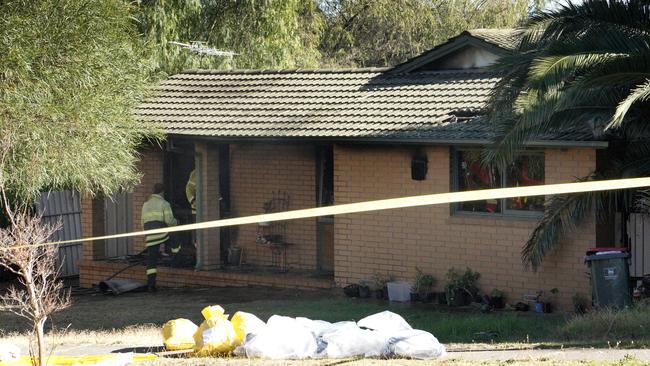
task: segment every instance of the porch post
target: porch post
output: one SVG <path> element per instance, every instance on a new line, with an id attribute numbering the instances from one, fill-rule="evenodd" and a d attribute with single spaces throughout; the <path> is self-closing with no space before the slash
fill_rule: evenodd
<path id="1" fill-rule="evenodd" d="M 86 195 L 81 198 L 81 208 L 82 210 L 81 221 L 82 237 L 88 237 L 103 236 L 105 232 L 104 196 L 93 197 Z M 97 240 L 92 242 L 86 241 L 82 242 L 82 256 L 83 260 L 95 260 L 105 258 L 105 245 L 104 240 Z"/>
<path id="2" fill-rule="evenodd" d="M 218 147 L 206 142 L 196 142 L 195 145 L 196 162 L 195 166 L 196 170 L 196 196 L 197 222 L 201 222 L 215 220 L 219 219 L 219 151 Z M 214 228 L 212 229 L 205 229 L 197 231 L 197 257 L 196 270 L 212 270 L 220 267 L 220 228 Z"/>

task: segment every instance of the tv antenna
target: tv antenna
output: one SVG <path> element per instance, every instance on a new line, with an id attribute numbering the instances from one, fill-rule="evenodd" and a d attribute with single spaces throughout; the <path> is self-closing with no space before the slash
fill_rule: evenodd
<path id="1" fill-rule="evenodd" d="M 239 54 L 231 51 L 227 51 L 205 46 L 203 42 L 193 41 L 188 44 L 175 41 L 169 41 L 168 43 L 187 49 L 192 52 L 204 55 L 214 56 L 231 57 Z"/>

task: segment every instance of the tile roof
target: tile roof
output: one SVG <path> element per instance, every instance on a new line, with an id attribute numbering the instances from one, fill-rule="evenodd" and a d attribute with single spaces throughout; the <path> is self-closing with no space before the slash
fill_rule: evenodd
<path id="1" fill-rule="evenodd" d="M 313 138 L 369 138 L 458 139 L 485 134 L 470 127 L 466 118 L 455 118 L 452 113 L 463 110 L 463 115 L 475 115 L 482 108 L 491 89 L 497 80 L 493 74 L 477 71 L 447 71 L 406 74 L 383 74 L 384 69 L 359 69 L 355 70 L 279 71 L 187 72 L 171 76 L 159 86 L 153 96 L 138 108 L 140 118 L 161 123 L 169 134 L 248 138 L 308 137 Z"/>
<path id="2" fill-rule="evenodd" d="M 482 40 L 486 42 L 507 50 L 514 50 L 517 46 L 520 39 L 520 31 L 513 29 L 473 29 L 461 33 L 461 35 L 468 35 Z"/>
<path id="3" fill-rule="evenodd" d="M 384 73 L 385 68 L 339 70 L 290 70 L 190 71 L 175 75 L 162 82 L 151 97 L 138 107 L 139 118 L 162 124 L 168 134 L 230 138 L 300 138 L 354 140 L 411 140 L 449 143 L 454 141 L 485 140 L 491 137 L 490 126 L 481 118 L 477 118 L 498 78 L 492 74 L 478 70 L 433 71 L 403 74 Z M 564 133 L 546 138 L 556 140 L 589 140 L 591 136 L 585 133 Z"/>

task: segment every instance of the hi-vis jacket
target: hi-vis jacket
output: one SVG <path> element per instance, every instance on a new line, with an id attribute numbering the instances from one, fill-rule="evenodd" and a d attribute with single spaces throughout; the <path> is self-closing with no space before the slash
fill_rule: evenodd
<path id="1" fill-rule="evenodd" d="M 196 170 L 192 170 L 188 179 L 185 189 L 187 199 L 191 206 L 192 214 L 196 214 L 196 179 L 195 174 L 196 176 Z"/>
<path id="2" fill-rule="evenodd" d="M 173 215 L 170 204 L 160 195 L 156 194 L 152 194 L 149 199 L 143 204 L 141 221 L 143 229 L 146 230 L 162 228 L 177 225 L 177 221 Z M 157 234 L 147 235 L 145 239 L 145 246 L 147 247 L 164 243 L 169 239 L 168 233 Z"/>

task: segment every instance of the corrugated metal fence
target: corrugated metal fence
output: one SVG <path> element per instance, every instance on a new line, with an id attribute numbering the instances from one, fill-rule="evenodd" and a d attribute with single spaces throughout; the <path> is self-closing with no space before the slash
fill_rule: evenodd
<path id="1" fill-rule="evenodd" d="M 37 203 L 37 210 L 42 216 L 43 222 L 51 225 L 61 224 L 61 227 L 54 233 L 50 239 L 54 241 L 80 239 L 82 234 L 81 231 L 81 205 L 79 196 L 76 192 L 70 191 L 53 191 L 42 193 Z M 67 277 L 79 275 L 78 261 L 80 260 L 82 247 L 80 243 L 74 244 L 60 245 L 57 260 L 57 266 L 61 267 L 60 274 L 61 277 Z"/>

